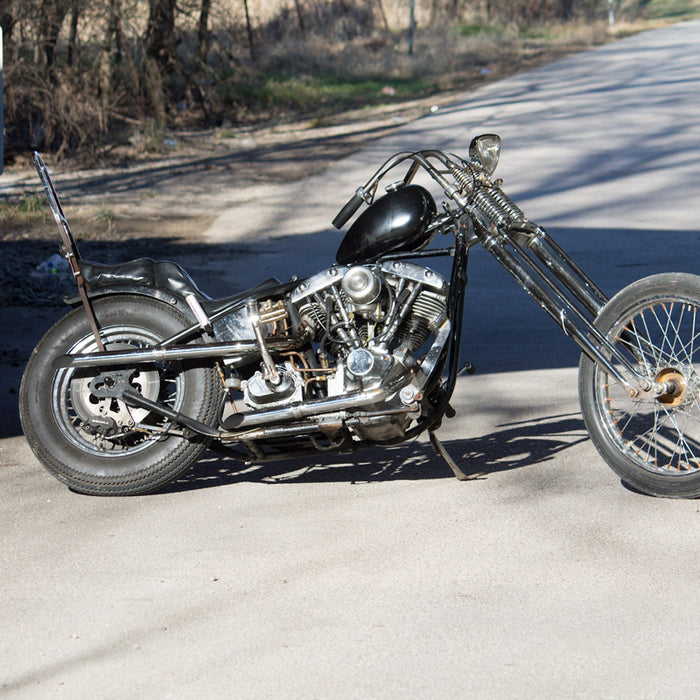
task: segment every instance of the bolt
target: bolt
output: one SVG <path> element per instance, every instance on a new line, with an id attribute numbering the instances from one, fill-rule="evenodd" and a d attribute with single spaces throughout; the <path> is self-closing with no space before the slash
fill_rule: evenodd
<path id="1" fill-rule="evenodd" d="M 411 386 L 405 386 L 400 392 L 400 398 L 402 402 L 406 405 L 410 405 L 415 399 L 415 389 Z"/>

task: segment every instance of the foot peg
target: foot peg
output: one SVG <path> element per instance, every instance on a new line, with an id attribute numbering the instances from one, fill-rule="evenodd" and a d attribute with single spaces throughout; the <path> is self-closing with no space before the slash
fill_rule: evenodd
<path id="1" fill-rule="evenodd" d="M 453 460 L 437 437 L 435 432 L 430 431 L 429 435 L 432 447 L 435 453 L 441 456 L 445 460 L 452 470 L 455 476 L 459 480 L 474 480 L 485 474 L 482 471 L 474 474 L 466 475 Z"/>
<path id="2" fill-rule="evenodd" d="M 476 370 L 475 366 L 470 362 L 466 362 L 462 368 L 458 372 L 457 376 L 462 376 L 465 374 L 475 374 Z"/>

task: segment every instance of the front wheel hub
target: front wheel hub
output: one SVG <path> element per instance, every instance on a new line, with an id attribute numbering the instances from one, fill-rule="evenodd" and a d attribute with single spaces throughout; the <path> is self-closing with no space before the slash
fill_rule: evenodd
<path id="1" fill-rule="evenodd" d="M 686 397 L 687 389 L 687 382 L 685 377 L 678 369 L 672 368 L 665 368 L 658 373 L 655 379 L 654 388 L 657 400 L 667 406 L 672 407 L 680 405 Z"/>

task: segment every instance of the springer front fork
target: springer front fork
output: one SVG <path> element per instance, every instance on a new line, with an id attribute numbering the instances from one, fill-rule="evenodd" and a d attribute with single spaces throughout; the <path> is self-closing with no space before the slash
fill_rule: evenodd
<path id="1" fill-rule="evenodd" d="M 599 365 L 622 385 L 630 396 L 635 397 L 642 391 L 651 389 L 648 378 L 641 375 L 636 367 L 606 339 L 593 324 L 607 297 L 545 230 L 529 222 L 516 226 L 497 227 L 492 224 L 483 226 L 477 217 L 474 233 L 483 246 L 516 280 L 529 296 L 535 300 L 588 357 Z"/>

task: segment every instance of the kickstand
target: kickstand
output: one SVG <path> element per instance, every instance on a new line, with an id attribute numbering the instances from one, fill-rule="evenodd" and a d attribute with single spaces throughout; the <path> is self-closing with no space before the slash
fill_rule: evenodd
<path id="1" fill-rule="evenodd" d="M 483 472 L 467 475 L 461 470 L 451 457 L 437 437 L 436 433 L 430 430 L 429 435 L 432 447 L 436 454 L 440 455 L 445 460 L 452 470 L 455 476 L 459 480 L 474 480 L 483 475 Z"/>

